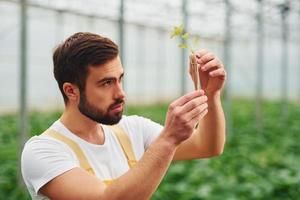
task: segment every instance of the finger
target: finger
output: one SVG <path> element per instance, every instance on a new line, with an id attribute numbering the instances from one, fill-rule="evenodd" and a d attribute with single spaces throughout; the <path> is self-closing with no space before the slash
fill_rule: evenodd
<path id="1" fill-rule="evenodd" d="M 201 106 L 201 105 L 206 103 L 208 99 L 206 95 L 202 95 L 202 96 L 196 98 L 190 101 L 183 105 L 180 112 L 184 115 L 185 114 L 200 106 Z"/>
<path id="2" fill-rule="evenodd" d="M 179 98 L 171 103 L 170 106 L 171 109 L 175 108 L 175 107 L 184 105 L 186 102 L 191 101 L 191 100 L 204 94 L 204 91 L 202 90 L 196 90 L 198 91 L 194 91 L 187 94 Z"/>
<path id="3" fill-rule="evenodd" d="M 196 115 L 187 123 L 191 124 L 194 128 L 196 125 L 200 120 L 201 118 L 202 120 L 207 113 L 208 113 L 208 109 L 206 109 L 198 115 Z"/>
<path id="4" fill-rule="evenodd" d="M 215 59 L 215 55 L 209 52 L 199 58 L 197 61 L 199 64 L 205 64 L 210 61 L 214 59 Z"/>
<path id="5" fill-rule="evenodd" d="M 196 55 L 196 58 L 200 58 L 204 55 L 208 53 L 208 50 L 204 49 L 202 49 L 194 55 Z"/>
<path id="6" fill-rule="evenodd" d="M 226 70 L 225 72 L 224 68 L 219 68 L 219 69 L 209 72 L 209 74 L 211 77 L 215 77 L 219 76 L 223 77 L 221 76 L 225 77 L 226 75 Z"/>
<path id="7" fill-rule="evenodd" d="M 207 113 L 208 113 L 208 109 L 206 109 L 202 112 L 201 112 L 196 121 L 196 123 L 200 121 L 201 118 L 202 120 Z"/>
<path id="8" fill-rule="evenodd" d="M 212 69 L 213 68 L 220 68 L 221 66 L 221 64 L 219 60 L 218 59 L 214 59 L 208 62 L 204 65 L 201 67 L 202 72 L 203 71 L 207 71 Z"/>
<path id="9" fill-rule="evenodd" d="M 191 120 L 195 117 L 199 115 L 206 110 L 207 110 L 208 106 L 208 104 L 207 103 L 203 103 L 193 109 L 187 113 L 186 114 L 184 117 L 188 123 Z"/>

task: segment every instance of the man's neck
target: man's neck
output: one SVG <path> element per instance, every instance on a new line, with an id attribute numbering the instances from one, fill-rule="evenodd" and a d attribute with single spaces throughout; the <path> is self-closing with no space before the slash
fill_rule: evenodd
<path id="1" fill-rule="evenodd" d="M 74 134 L 86 141 L 90 143 L 97 144 L 103 144 L 104 142 L 104 132 L 100 124 L 90 119 L 82 114 L 78 109 L 66 106 L 66 107 L 60 119 L 60 122 Z"/>

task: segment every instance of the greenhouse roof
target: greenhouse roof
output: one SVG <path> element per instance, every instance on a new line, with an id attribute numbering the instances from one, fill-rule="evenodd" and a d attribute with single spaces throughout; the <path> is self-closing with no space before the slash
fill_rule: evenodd
<path id="1" fill-rule="evenodd" d="M 287 13 L 286 17 L 290 33 L 290 39 L 300 41 L 300 0 L 248 0 L 246 1 L 236 0 L 144 0 L 124 0 L 124 20 L 128 23 L 134 23 L 146 26 L 151 26 L 158 27 L 169 30 L 171 26 L 182 24 L 183 18 L 183 2 L 185 1 L 188 20 L 188 24 L 187 29 L 193 33 L 200 33 L 204 37 L 224 38 L 225 28 L 230 26 L 235 37 L 244 38 L 254 38 L 257 28 L 257 18 L 259 1 L 263 1 L 263 14 L 265 29 L 265 35 L 268 37 L 281 37 L 282 33 L 282 19 L 283 13 Z M 120 16 L 120 10 L 121 0 L 30 0 L 26 0 L 32 5 L 50 9 L 95 17 L 106 18 L 112 20 L 118 20 Z M 231 21 L 230 25 L 225 23 L 226 15 L 226 8 L 230 8 Z"/>

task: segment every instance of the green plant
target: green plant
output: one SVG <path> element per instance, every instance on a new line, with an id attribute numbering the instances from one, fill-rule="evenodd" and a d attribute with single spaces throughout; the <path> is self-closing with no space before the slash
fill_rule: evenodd
<path id="1" fill-rule="evenodd" d="M 299 104 L 289 104 L 287 121 L 283 123 L 279 119 L 280 111 L 280 102 L 263 102 L 264 114 L 263 121 L 263 130 L 259 133 L 256 132 L 255 120 L 255 105 L 251 99 L 245 100 L 240 99 L 232 101 L 232 114 L 233 132 L 228 134 L 227 140 L 223 154 L 219 157 L 192 161 L 176 162 L 173 163 L 163 181 L 154 195 L 151 200 L 260 200 L 270 199 L 274 200 L 291 199 L 299 199 L 300 189 L 300 146 L 299 142 L 300 138 L 300 109 Z M 30 196 L 25 188 L 21 188 L 17 186 L 17 166 L 19 162 L 18 153 L 18 115 L 7 115 L 5 116 L 0 116 L 0 199 L 11 200 L 29 200 Z M 168 108 L 168 104 L 161 105 L 137 106 L 129 106 L 126 114 L 136 114 L 151 118 L 152 120 L 164 124 L 165 114 Z M 60 116 L 61 112 L 43 113 L 39 113 L 35 112 L 30 115 L 30 131 L 31 135 L 40 133 L 44 130 Z"/>

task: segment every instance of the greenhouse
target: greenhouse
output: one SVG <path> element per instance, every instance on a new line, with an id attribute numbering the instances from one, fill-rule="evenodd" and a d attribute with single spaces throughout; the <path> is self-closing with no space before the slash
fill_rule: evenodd
<path id="1" fill-rule="evenodd" d="M 30 137 L 41 133 L 60 117 L 65 105 L 61 93 L 53 75 L 53 67 L 52 54 L 57 45 L 76 32 L 89 32 L 108 37 L 118 45 L 124 73 L 123 88 L 126 93 L 126 107 L 123 114 L 143 116 L 161 124 L 165 124 L 165 117 L 170 103 L 181 96 L 194 90 L 194 84 L 189 75 L 189 56 L 192 52 L 206 49 L 218 56 L 223 63 L 227 74 L 226 83 L 222 93 L 222 103 L 226 120 L 226 142 L 223 154 L 211 159 L 174 162 L 151 199 L 157 200 L 222 199 L 228 200 L 259 199 L 298 199 L 300 194 L 300 166 L 299 153 L 300 147 L 298 143 L 300 126 L 300 0 L 250 0 L 246 1 L 232 0 L 109 0 L 0 0 L 0 16 L 2 23 L 0 30 L 0 145 L 0 199 L 30 199 L 20 172 L 20 157 L 23 146 Z M 187 33 L 191 40 L 186 41 L 184 37 L 171 37 L 174 27 L 181 27 L 183 33 Z M 193 49 L 179 48 L 193 45 Z M 191 39 L 198 39 L 192 44 Z"/>

